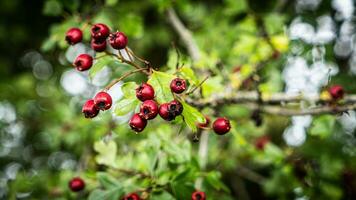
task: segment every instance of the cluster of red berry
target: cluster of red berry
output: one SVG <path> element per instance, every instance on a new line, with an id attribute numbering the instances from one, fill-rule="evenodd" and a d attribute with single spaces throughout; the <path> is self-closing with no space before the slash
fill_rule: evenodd
<path id="1" fill-rule="evenodd" d="M 70 189 L 74 192 L 78 192 L 84 190 L 85 187 L 85 183 L 83 179 L 79 177 L 74 177 L 74 178 L 70 180 L 68 184 Z M 204 200 L 206 199 L 206 195 L 204 192 L 200 191 L 196 191 L 192 193 L 191 199 L 194 200 Z M 137 193 L 131 193 L 126 195 L 121 199 L 124 200 L 138 200 L 142 199 L 140 197 Z"/>
<path id="2" fill-rule="evenodd" d="M 91 48 L 97 52 L 102 52 L 106 50 L 107 44 L 107 40 L 108 40 L 112 48 L 119 50 L 123 49 L 127 46 L 128 40 L 125 34 L 121 32 L 117 32 L 111 33 L 109 27 L 101 23 L 97 23 L 99 24 L 94 24 L 91 28 Z M 88 54 L 80 54 L 75 60 L 73 64 L 76 68 L 76 69 L 80 71 L 84 71 L 90 69 L 93 64 L 93 57 Z M 78 28 L 72 28 L 67 31 L 65 39 L 71 45 L 77 44 L 82 41 L 83 35 L 82 31 Z"/>

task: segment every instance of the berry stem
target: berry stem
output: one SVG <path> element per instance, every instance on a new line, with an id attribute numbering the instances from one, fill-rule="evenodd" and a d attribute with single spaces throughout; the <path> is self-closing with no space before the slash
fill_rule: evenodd
<path id="1" fill-rule="evenodd" d="M 109 52 L 105 52 L 109 55 L 117 57 L 121 62 L 128 64 L 132 66 L 137 69 L 141 69 L 137 71 L 142 71 L 140 72 L 147 74 L 145 75 L 150 75 L 151 73 L 149 72 L 151 71 L 146 68 L 144 68 L 133 62 L 129 60 L 126 60 L 122 55 L 120 51 L 119 52 L 118 56 L 117 54 L 114 54 Z M 148 71 L 143 71 L 146 70 Z"/>
<path id="2" fill-rule="evenodd" d="M 107 91 L 108 90 L 114 85 L 127 77 L 138 72 L 141 72 L 148 69 L 144 68 L 140 68 L 138 69 L 137 69 L 130 71 L 126 73 L 120 77 L 116 79 L 115 79 L 108 85 L 104 88 L 104 91 Z"/>
<path id="3" fill-rule="evenodd" d="M 190 95 L 191 94 L 200 87 L 201 87 L 204 82 L 210 77 L 208 76 L 207 76 L 203 79 L 205 80 L 203 80 L 196 86 L 188 92 L 187 91 L 186 95 Z"/>

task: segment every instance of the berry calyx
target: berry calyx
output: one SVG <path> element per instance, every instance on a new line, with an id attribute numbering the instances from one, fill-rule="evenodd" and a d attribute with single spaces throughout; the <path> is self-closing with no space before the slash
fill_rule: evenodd
<path id="1" fill-rule="evenodd" d="M 86 101 L 82 108 L 82 113 L 84 114 L 85 118 L 93 118 L 98 115 L 99 111 L 95 105 L 94 100 L 92 99 L 90 99 Z"/>
<path id="2" fill-rule="evenodd" d="M 328 90 L 329 93 L 333 100 L 338 100 L 343 98 L 344 96 L 344 92 L 345 94 L 343 87 L 339 85 L 335 85 L 331 87 Z"/>
<path id="3" fill-rule="evenodd" d="M 228 119 L 221 117 L 219 118 L 218 118 L 214 121 L 213 125 L 213 129 L 215 133 L 219 135 L 223 135 L 229 132 L 231 128 L 230 121 Z"/>
<path id="4" fill-rule="evenodd" d="M 127 46 L 128 40 L 127 36 L 122 32 L 117 32 L 110 34 L 109 38 L 109 42 L 112 47 L 113 48 L 118 50 L 123 49 Z"/>
<path id="5" fill-rule="evenodd" d="M 94 24 L 91 28 L 91 34 L 92 38 L 96 39 L 97 40 L 106 40 L 106 39 L 109 35 L 110 34 L 110 30 L 109 27 L 104 24 L 100 23 L 96 24 Z"/>
<path id="6" fill-rule="evenodd" d="M 98 92 L 94 98 L 94 102 L 97 109 L 102 110 L 106 110 L 110 109 L 110 108 L 112 105 L 112 99 L 110 95 L 106 92 L 99 92 L 99 94 Z"/>
<path id="7" fill-rule="evenodd" d="M 263 150 L 264 149 L 266 144 L 268 144 L 270 140 L 268 136 L 267 135 L 263 135 L 265 136 L 262 136 L 256 139 L 255 144 L 255 148 L 259 150 Z"/>
<path id="8" fill-rule="evenodd" d="M 157 103 L 153 100 L 145 100 L 140 107 L 140 116 L 145 119 L 148 120 L 155 118 L 158 114 L 158 107 Z"/>
<path id="9" fill-rule="evenodd" d="M 69 181 L 68 185 L 70 189 L 74 192 L 78 192 L 84 189 L 85 188 L 85 184 L 84 180 L 79 177 L 75 177 Z"/>
<path id="10" fill-rule="evenodd" d="M 93 57 L 88 54 L 80 54 L 75 60 L 73 64 L 79 72 L 80 71 L 84 71 L 90 69 L 93 63 Z"/>
<path id="11" fill-rule="evenodd" d="M 175 117 L 179 115 L 183 112 L 183 108 L 182 104 L 178 101 L 176 100 L 174 100 L 170 102 L 169 105 L 169 111 L 174 113 L 174 115 Z"/>
<path id="12" fill-rule="evenodd" d="M 136 96 L 139 100 L 143 101 L 147 100 L 151 100 L 153 99 L 155 94 L 154 90 L 152 86 L 146 83 L 144 83 L 140 85 L 136 90 Z"/>
<path id="13" fill-rule="evenodd" d="M 199 123 L 197 124 L 198 128 L 204 129 L 208 127 L 210 124 L 210 118 L 207 116 L 205 116 L 205 123 Z"/>
<path id="14" fill-rule="evenodd" d="M 147 120 L 141 117 L 139 113 L 137 113 L 133 115 L 129 122 L 129 127 L 130 125 L 131 129 L 137 132 L 139 132 L 143 131 L 147 124 Z"/>
<path id="15" fill-rule="evenodd" d="M 93 38 L 91 41 L 91 47 L 94 51 L 98 52 L 102 52 L 106 50 L 106 40 L 98 40 Z"/>
<path id="16" fill-rule="evenodd" d="M 162 118 L 167 121 L 173 121 L 171 120 L 175 119 L 175 113 L 170 111 L 169 104 L 170 103 L 164 103 L 160 105 L 159 110 L 159 114 L 161 117 Z"/>
<path id="17" fill-rule="evenodd" d="M 78 28 L 70 28 L 66 33 L 65 40 L 69 43 L 67 44 L 73 45 L 78 43 L 82 41 L 83 37 L 83 35 L 82 31 Z"/>
<path id="18" fill-rule="evenodd" d="M 195 200 L 205 200 L 206 198 L 206 194 L 204 192 L 200 191 L 194 191 L 196 192 L 192 193 L 192 198 L 190 199 Z"/>
<path id="19" fill-rule="evenodd" d="M 175 93 L 179 94 L 185 91 L 186 89 L 186 81 L 183 79 L 180 78 L 176 78 L 172 80 L 170 86 L 171 91 Z"/>
<path id="20" fill-rule="evenodd" d="M 129 194 L 125 196 L 124 196 L 122 200 L 140 200 L 140 199 L 139 195 L 135 193 L 130 193 L 132 194 Z"/>

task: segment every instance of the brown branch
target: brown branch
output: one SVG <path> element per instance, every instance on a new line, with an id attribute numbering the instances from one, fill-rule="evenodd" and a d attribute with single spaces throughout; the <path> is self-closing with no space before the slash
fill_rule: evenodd
<path id="1" fill-rule="evenodd" d="M 108 90 L 114 85 L 127 77 L 135 73 L 140 72 L 148 69 L 144 68 L 138 68 L 140 69 L 136 69 L 128 72 L 123 75 L 119 78 L 115 79 L 108 85 L 104 88 L 104 91 L 107 91 Z"/>

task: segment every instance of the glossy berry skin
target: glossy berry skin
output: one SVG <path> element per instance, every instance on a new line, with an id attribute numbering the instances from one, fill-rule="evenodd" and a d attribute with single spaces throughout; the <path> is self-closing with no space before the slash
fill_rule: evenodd
<path id="1" fill-rule="evenodd" d="M 80 54 L 75 60 L 73 64 L 79 72 L 80 71 L 84 71 L 90 69 L 93 64 L 93 57 L 87 54 Z"/>
<path id="2" fill-rule="evenodd" d="M 112 47 L 113 48 L 118 50 L 123 49 L 127 46 L 128 42 L 128 38 L 127 37 L 124 33 L 120 32 L 117 32 L 110 34 L 109 38 L 109 42 Z"/>
<path id="3" fill-rule="evenodd" d="M 84 189 L 85 188 L 85 184 L 84 180 L 79 177 L 74 177 L 76 178 L 71 179 L 68 184 L 70 189 L 74 192 L 78 192 Z"/>
<path id="4" fill-rule="evenodd" d="M 129 124 L 132 130 L 137 131 L 135 132 L 139 132 L 143 131 L 147 124 L 147 120 L 141 117 L 139 113 L 137 113 L 133 115 L 129 122 Z"/>
<path id="5" fill-rule="evenodd" d="M 83 33 L 82 32 L 79 28 L 72 28 L 68 30 L 66 34 L 65 39 L 68 43 L 68 44 L 73 45 L 78 43 L 82 41 L 83 37 Z"/>
<path id="6" fill-rule="evenodd" d="M 270 140 L 268 136 L 264 135 L 265 136 L 262 136 L 256 139 L 255 144 L 255 148 L 259 150 L 263 150 L 264 149 L 266 144 L 268 144 Z"/>
<path id="7" fill-rule="evenodd" d="M 85 118 L 93 118 L 98 115 L 99 111 L 95 105 L 94 100 L 92 99 L 88 99 L 90 100 L 87 100 L 84 104 L 82 108 L 82 113 L 84 114 Z"/>
<path id="8" fill-rule="evenodd" d="M 155 94 L 154 90 L 152 86 L 146 83 L 144 83 L 140 85 L 136 90 L 136 97 L 141 101 L 150 100 L 154 99 Z"/>
<path id="9" fill-rule="evenodd" d="M 147 120 L 154 119 L 158 114 L 158 107 L 157 103 L 153 100 L 145 100 L 140 107 L 140 116 L 145 119 Z"/>
<path id="10" fill-rule="evenodd" d="M 99 94 L 98 92 L 94 98 L 94 102 L 97 109 L 102 110 L 107 110 L 111 108 L 112 104 L 112 99 L 110 95 L 106 92 L 99 92 Z"/>
<path id="11" fill-rule="evenodd" d="M 183 111 L 183 107 L 181 103 L 179 101 L 175 100 L 174 100 L 170 102 L 169 105 L 169 111 L 174 113 L 175 117 L 176 116 L 180 115 Z"/>
<path id="12" fill-rule="evenodd" d="M 171 111 L 170 111 L 169 107 L 169 103 L 164 103 L 160 105 L 159 110 L 159 114 L 161 117 L 162 118 L 167 121 L 171 121 L 175 119 L 175 113 Z"/>
<path id="13" fill-rule="evenodd" d="M 171 91 L 175 93 L 179 94 L 185 91 L 186 89 L 186 81 L 183 79 L 180 78 L 176 78 L 172 80 L 170 86 Z"/>
<path id="14" fill-rule="evenodd" d="M 110 30 L 109 27 L 104 24 L 100 23 L 96 24 L 94 24 L 91 28 L 91 35 L 93 39 L 99 40 L 103 41 L 101 40 L 106 40 L 106 39 L 109 35 L 110 34 Z"/>
<path id="15" fill-rule="evenodd" d="M 135 193 L 130 193 L 132 194 L 129 194 L 125 196 L 124 196 L 122 200 L 140 200 L 140 199 L 139 195 Z"/>
<path id="16" fill-rule="evenodd" d="M 208 127 L 209 126 L 211 121 L 209 117 L 207 116 L 205 116 L 205 123 L 199 123 L 197 124 L 198 128 L 199 128 L 203 129 Z"/>
<path id="17" fill-rule="evenodd" d="M 91 47 L 94 51 L 98 52 L 102 52 L 106 50 L 106 40 L 100 40 L 92 39 L 91 42 Z"/>
<path id="18" fill-rule="evenodd" d="M 335 85 L 331 87 L 330 87 L 328 91 L 333 100 L 338 100 L 343 98 L 345 92 L 344 91 L 343 87 L 339 85 Z"/>
<path id="19" fill-rule="evenodd" d="M 192 193 L 192 197 L 191 200 L 206 200 L 206 194 L 204 192 L 200 191 L 194 191 L 196 192 Z"/>
<path id="20" fill-rule="evenodd" d="M 228 119 L 224 118 L 220 117 L 222 118 L 218 118 L 214 121 L 213 125 L 213 129 L 215 133 L 219 135 L 223 135 L 229 132 L 231 128 L 230 121 Z"/>

